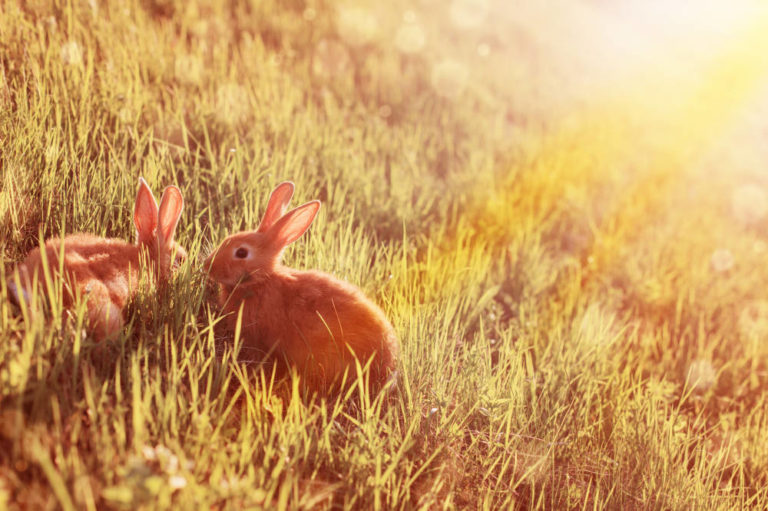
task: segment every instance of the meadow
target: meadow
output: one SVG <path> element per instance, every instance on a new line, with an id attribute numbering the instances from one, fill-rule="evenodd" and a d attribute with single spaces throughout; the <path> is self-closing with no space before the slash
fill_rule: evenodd
<path id="1" fill-rule="evenodd" d="M 503 2 L 272 0 L 126 0 L 35 0 L 0 5 L 0 509 L 558 509 L 687 510 L 768 509 L 768 182 L 768 65 L 765 9 L 742 19 L 718 18 L 729 30 L 707 32 L 707 46 L 679 38 L 676 29 L 656 33 L 658 47 L 610 61 L 604 52 L 597 67 L 574 41 L 615 20 L 594 2 L 558 0 L 550 11 L 531 1 L 502 16 Z M 295 204 L 318 198 L 324 203 L 315 224 L 285 255 L 290 267 L 322 269 L 359 286 L 386 312 L 402 342 L 399 379 L 390 392 L 372 396 L 356 387 L 325 401 L 304 395 L 296 378 L 275 382 L 233 335 L 224 335 L 201 261 L 228 233 L 256 227 L 271 189 L 284 179 L 296 182 Z M 176 183 L 187 201 L 176 238 L 190 253 L 166 292 L 143 289 L 126 311 L 127 326 L 119 338 L 99 344 L 85 334 L 82 309 L 63 311 L 60 292 L 35 297 L 48 316 L 32 318 L 9 301 L 6 283 L 18 262 L 45 238 L 81 231 L 133 240 L 132 209 L 139 175 L 157 192 Z"/>

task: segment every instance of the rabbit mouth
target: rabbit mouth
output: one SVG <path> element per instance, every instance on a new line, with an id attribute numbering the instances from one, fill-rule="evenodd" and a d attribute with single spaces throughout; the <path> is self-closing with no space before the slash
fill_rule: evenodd
<path id="1" fill-rule="evenodd" d="M 244 271 L 236 276 L 233 275 L 227 278 L 218 279 L 214 277 L 213 278 L 221 284 L 232 289 L 240 287 L 252 285 L 258 281 L 258 276 L 263 273 L 260 269 L 253 271 Z"/>
<path id="2" fill-rule="evenodd" d="M 235 288 L 243 286 L 249 284 L 253 280 L 251 274 L 247 272 L 243 272 L 243 273 L 236 277 L 230 279 L 224 280 L 220 280 L 219 282 L 224 285 L 231 288 Z"/>

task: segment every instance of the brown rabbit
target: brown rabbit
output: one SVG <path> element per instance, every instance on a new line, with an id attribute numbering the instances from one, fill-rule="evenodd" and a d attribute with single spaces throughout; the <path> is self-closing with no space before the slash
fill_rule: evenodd
<path id="1" fill-rule="evenodd" d="M 183 207 L 183 198 L 178 188 L 170 186 L 165 189 L 159 207 L 147 183 L 140 177 L 134 212 L 134 222 L 137 233 L 137 243 L 133 245 L 123 240 L 103 238 L 83 233 L 48 240 L 44 246 L 47 265 L 54 277 L 58 277 L 60 265 L 59 256 L 63 256 L 64 297 L 63 302 L 66 308 L 72 307 L 78 295 L 86 298 L 89 331 L 98 339 L 104 339 L 118 332 L 123 326 L 122 309 L 137 290 L 141 269 L 149 263 L 154 281 L 164 281 L 168 278 L 174 256 L 177 261 L 186 258 L 186 251 L 174 241 L 174 235 Z M 12 297 L 19 303 L 22 294 L 28 304 L 30 295 L 29 291 L 35 282 L 44 283 L 42 254 L 40 248 L 34 248 L 17 268 L 21 287 L 17 288 L 14 278 L 10 279 L 8 284 Z"/>
<path id="2" fill-rule="evenodd" d="M 204 262 L 210 278 L 220 285 L 220 302 L 229 328 L 234 330 L 239 310 L 242 305 L 242 338 L 246 346 L 273 353 L 296 368 L 308 389 L 324 392 L 340 381 L 346 370 L 348 380 L 355 378 L 355 358 L 364 366 L 371 358 L 370 383 L 375 388 L 381 387 L 394 370 L 399 353 L 399 343 L 391 325 L 381 310 L 356 287 L 319 271 L 299 271 L 281 265 L 281 256 L 285 247 L 299 238 L 310 226 L 320 207 L 320 201 L 312 201 L 284 214 L 294 190 L 293 182 L 283 182 L 271 194 L 263 219 L 256 231 L 232 234 Z"/>

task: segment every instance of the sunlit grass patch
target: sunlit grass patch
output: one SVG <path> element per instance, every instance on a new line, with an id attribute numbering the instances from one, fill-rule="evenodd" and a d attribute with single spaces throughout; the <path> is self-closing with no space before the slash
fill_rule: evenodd
<path id="1" fill-rule="evenodd" d="M 568 73 L 584 61 L 576 35 L 587 30 L 584 20 L 616 21 L 596 8 L 560 3 L 557 17 L 531 5 L 510 13 L 490 1 L 381 5 L 368 2 L 190 2 L 154 0 L 117 3 L 40 1 L 0 7 L 0 507 L 96 509 L 416 509 L 760 509 L 768 505 L 768 460 L 765 453 L 768 315 L 765 293 L 766 186 L 760 115 L 738 116 L 764 84 L 762 16 L 753 16 L 708 52 L 666 34 L 669 49 L 612 89 L 598 80 L 591 97 L 583 99 L 588 80 Z M 325 270 L 359 286 L 383 308 L 403 343 L 398 379 L 388 393 L 371 396 L 358 382 L 347 393 L 324 400 L 303 395 L 297 377 L 278 378 L 222 324 L 200 262 L 228 233 L 256 227 L 274 184 L 289 179 L 296 183 L 295 205 L 317 198 L 324 203 L 315 225 L 285 253 L 289 266 Z M 133 240 L 131 207 L 138 175 L 156 189 L 177 183 L 187 202 L 177 236 L 191 255 L 165 289 L 142 288 L 125 312 L 126 327 L 117 338 L 99 344 L 83 333 L 84 304 L 67 314 L 56 294 L 29 297 L 41 313 L 34 318 L 9 300 L 13 266 L 44 238 L 81 231 Z M 682 69 L 667 67 L 686 50 L 693 56 Z"/>

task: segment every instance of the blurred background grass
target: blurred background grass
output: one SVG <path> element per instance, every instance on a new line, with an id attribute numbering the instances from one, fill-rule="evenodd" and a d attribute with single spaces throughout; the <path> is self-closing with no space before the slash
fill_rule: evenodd
<path id="1" fill-rule="evenodd" d="M 70 0 L 0 4 L 0 247 L 3 283 L 15 264 L 43 238 L 82 230 L 132 240 L 131 211 L 138 175 L 156 190 L 177 183 L 187 202 L 178 237 L 191 253 L 167 297 L 144 291 L 130 308 L 125 336 L 101 348 L 84 336 L 81 317 L 64 315 L 53 299 L 51 322 L 32 321 L 9 304 L 4 284 L 0 290 L 0 507 L 77 509 L 338 508 L 724 509 L 768 506 L 768 456 L 763 435 L 768 422 L 768 302 L 763 265 L 767 250 L 766 141 L 766 12 L 756 3 L 597 2 L 405 1 L 388 2 L 191 2 L 152 0 L 115 3 Z M 271 187 L 287 178 L 297 183 L 296 203 L 319 197 L 325 205 L 310 232 L 288 252 L 286 261 L 299 268 L 319 268 L 359 285 L 383 307 L 402 339 L 401 381 L 395 393 L 372 400 L 353 392 L 327 404 L 299 399 L 291 382 L 274 389 L 249 354 L 214 334 L 217 312 L 208 306 L 205 279 L 196 269 L 203 253 L 230 232 L 256 226 Z"/>

